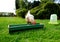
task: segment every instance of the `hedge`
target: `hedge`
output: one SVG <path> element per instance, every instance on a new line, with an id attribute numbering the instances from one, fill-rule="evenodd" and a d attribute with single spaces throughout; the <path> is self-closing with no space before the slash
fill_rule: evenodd
<path id="1" fill-rule="evenodd" d="M 25 17 L 25 16 L 28 10 L 24 8 L 22 9 L 17 9 L 16 13 L 18 17 L 26 18 Z"/>
<path id="2" fill-rule="evenodd" d="M 60 14 L 59 10 L 60 12 L 60 8 L 58 4 L 52 3 L 46 2 L 48 3 L 46 3 L 42 5 L 32 9 L 31 11 L 31 15 L 32 14 L 36 17 L 34 18 L 43 19 L 49 19 L 51 14 L 57 14 L 58 16 L 59 17 L 60 17 L 59 13 Z"/>

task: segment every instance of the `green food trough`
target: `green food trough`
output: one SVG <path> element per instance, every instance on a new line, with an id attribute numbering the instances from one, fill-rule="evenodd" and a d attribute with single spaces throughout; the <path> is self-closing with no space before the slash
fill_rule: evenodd
<path id="1" fill-rule="evenodd" d="M 43 28 L 45 26 L 42 24 L 38 24 L 40 23 L 36 24 L 32 25 L 34 24 L 20 24 L 12 25 L 14 24 L 8 25 L 9 31 L 9 32 L 16 31 L 24 30 L 28 29 L 32 29 Z"/>

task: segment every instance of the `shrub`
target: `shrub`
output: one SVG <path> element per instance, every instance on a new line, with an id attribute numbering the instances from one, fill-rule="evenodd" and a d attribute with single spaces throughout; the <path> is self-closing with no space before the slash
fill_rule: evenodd
<path id="1" fill-rule="evenodd" d="M 48 16 L 50 15 L 47 15 L 48 13 L 47 9 L 43 9 L 41 10 L 37 13 L 38 18 L 37 16 L 37 18 L 41 19 L 45 19 L 50 18 Z"/>
<path id="2" fill-rule="evenodd" d="M 40 7 L 38 6 L 30 10 L 30 12 L 33 16 L 34 15 L 35 18 L 37 18 L 37 12 L 41 9 L 37 9 Z"/>
<path id="3" fill-rule="evenodd" d="M 59 10 L 60 12 L 60 8 L 58 4 L 52 3 L 47 2 L 47 3 L 39 6 L 31 10 L 31 14 L 32 14 L 36 17 L 34 18 L 45 19 L 49 19 L 51 14 L 57 14 L 58 16 L 59 17 L 60 17 L 59 13 L 60 14 Z"/>
<path id="4" fill-rule="evenodd" d="M 47 9 L 49 15 L 53 14 L 57 14 L 59 17 L 60 13 L 59 11 L 60 11 L 59 5 L 54 3 L 47 3 L 45 7 L 43 8 L 46 9 Z"/>
<path id="5" fill-rule="evenodd" d="M 39 18 L 40 14 L 39 16 L 41 10 L 41 13 L 44 8 L 45 4 L 46 3 L 43 4 L 42 2 L 40 5 L 30 10 L 32 11 L 30 13 L 34 15 L 35 18 Z"/>
<path id="6" fill-rule="evenodd" d="M 40 7 L 38 6 L 36 7 L 32 9 L 31 9 L 30 13 L 32 14 L 36 14 L 39 10 L 38 8 Z"/>
<path id="7" fill-rule="evenodd" d="M 56 0 L 42 0 L 40 1 L 44 3 L 49 2 L 54 2 Z"/>
<path id="8" fill-rule="evenodd" d="M 18 17 L 20 17 L 25 18 L 26 12 L 27 14 L 27 9 L 23 8 L 24 9 L 17 9 L 16 13 Z"/>

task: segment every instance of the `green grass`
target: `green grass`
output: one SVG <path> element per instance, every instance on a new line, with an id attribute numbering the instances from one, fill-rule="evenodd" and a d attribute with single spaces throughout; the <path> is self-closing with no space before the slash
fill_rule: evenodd
<path id="1" fill-rule="evenodd" d="M 45 27 L 44 29 L 36 29 L 23 31 L 16 32 L 12 34 L 9 33 L 8 25 L 11 24 L 25 24 L 25 22 L 26 24 L 25 19 L 14 17 L 0 17 L 0 42 L 60 42 L 60 24 L 58 25 L 52 25 L 48 24 L 49 20 L 45 20 L 47 19 L 43 20 L 37 19 L 36 22 L 40 23 L 44 23 Z M 60 20 L 57 21 L 60 23 Z"/>

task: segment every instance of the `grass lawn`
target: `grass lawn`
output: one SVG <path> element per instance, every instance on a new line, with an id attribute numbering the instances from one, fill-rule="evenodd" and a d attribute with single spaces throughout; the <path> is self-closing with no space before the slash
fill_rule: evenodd
<path id="1" fill-rule="evenodd" d="M 24 19 L 15 17 L 0 17 L 0 42 L 60 42 L 60 24 L 58 25 L 52 25 L 48 24 L 49 20 L 45 20 L 47 19 L 43 20 L 37 19 L 36 22 L 40 23 L 44 23 L 45 27 L 44 29 L 35 29 L 23 31 L 16 32 L 12 34 L 9 34 L 9 33 L 8 25 L 11 24 L 25 24 L 26 23 Z M 60 20 L 57 21 L 60 23 Z"/>

